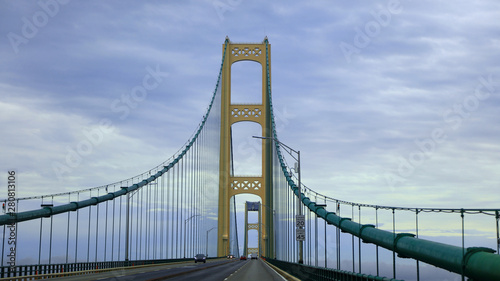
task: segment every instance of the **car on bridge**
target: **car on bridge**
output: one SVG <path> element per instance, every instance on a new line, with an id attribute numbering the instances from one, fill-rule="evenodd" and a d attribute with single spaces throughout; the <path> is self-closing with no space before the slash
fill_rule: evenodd
<path id="1" fill-rule="evenodd" d="M 243 255 L 243 256 L 240 257 L 240 260 L 247 260 L 247 257 Z"/>
<path id="2" fill-rule="evenodd" d="M 194 258 L 195 263 L 200 262 L 206 263 L 206 256 L 203 254 L 197 254 Z"/>

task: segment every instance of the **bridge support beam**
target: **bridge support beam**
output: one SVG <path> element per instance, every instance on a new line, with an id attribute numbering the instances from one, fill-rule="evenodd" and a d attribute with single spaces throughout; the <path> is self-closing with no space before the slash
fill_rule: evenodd
<path id="1" fill-rule="evenodd" d="M 230 201 L 232 196 L 240 194 L 254 194 L 261 198 L 262 205 L 266 206 L 262 220 L 262 230 L 259 235 L 260 246 L 263 244 L 261 256 L 275 256 L 272 252 L 273 247 L 270 243 L 274 241 L 273 232 L 273 218 L 272 214 L 273 210 L 272 193 L 272 155 L 272 144 L 270 140 L 262 140 L 262 174 L 258 177 L 239 177 L 232 174 L 231 167 L 231 125 L 237 122 L 254 122 L 260 124 L 262 128 L 262 136 L 271 137 L 271 118 L 269 96 L 267 92 L 270 75 L 267 71 L 267 60 L 270 60 L 270 46 L 267 42 L 267 38 L 261 43 L 231 43 L 227 37 L 225 51 L 223 46 L 224 63 L 222 72 L 221 97 L 221 126 L 220 149 L 219 188 L 218 233 L 218 256 L 225 256 L 229 254 L 230 248 Z M 254 61 L 261 64 L 262 72 L 262 100 L 261 104 L 244 105 L 231 103 L 231 65 L 240 61 Z M 245 114 L 252 111 L 252 114 Z"/>

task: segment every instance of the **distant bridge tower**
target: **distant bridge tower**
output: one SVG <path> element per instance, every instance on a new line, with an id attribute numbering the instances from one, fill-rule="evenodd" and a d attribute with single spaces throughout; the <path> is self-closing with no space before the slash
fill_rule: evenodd
<path id="1" fill-rule="evenodd" d="M 261 256 L 274 257 L 273 233 L 273 220 L 272 211 L 273 207 L 272 178 L 272 140 L 262 140 L 262 171 L 261 176 L 253 177 L 242 177 L 231 174 L 231 125 L 238 122 L 256 122 L 262 126 L 262 136 L 271 137 L 272 128 L 268 87 L 268 78 L 270 83 L 271 76 L 267 72 L 268 67 L 270 72 L 270 46 L 266 37 L 262 43 L 232 43 L 226 36 L 227 46 L 225 54 L 223 49 L 224 63 L 222 72 L 221 105 L 221 122 L 219 186 L 218 243 L 218 256 L 224 256 L 229 255 L 230 249 L 229 239 L 230 235 L 230 199 L 234 196 L 240 194 L 253 194 L 260 197 L 264 207 L 264 215 L 262 219 L 262 227 L 258 243 L 262 246 Z M 232 104 L 231 99 L 231 65 L 241 61 L 254 61 L 260 63 L 262 71 L 262 99 L 260 104 Z M 269 60 L 269 67 L 266 60 Z"/>
<path id="2" fill-rule="evenodd" d="M 261 246 L 259 243 L 257 248 L 249 248 L 248 245 L 248 232 L 251 230 L 257 230 L 260 235 L 261 231 L 261 213 L 260 202 L 248 202 L 248 200 L 245 204 L 245 229 L 244 248 L 243 255 L 248 256 L 246 255 L 253 254 L 258 254 L 260 257 Z M 257 223 L 248 223 L 248 212 L 254 212 L 257 211 L 258 213 L 258 219 Z"/>

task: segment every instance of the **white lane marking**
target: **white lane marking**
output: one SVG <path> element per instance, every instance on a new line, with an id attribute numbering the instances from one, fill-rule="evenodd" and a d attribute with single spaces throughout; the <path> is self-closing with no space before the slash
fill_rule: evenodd
<path id="1" fill-rule="evenodd" d="M 249 263 L 247 263 L 245 264 L 239 268 L 239 269 L 232 273 L 226 278 L 223 280 L 225 281 L 232 277 L 234 274 L 239 273 L 237 272 L 243 269 L 241 268 L 243 268 Z"/>
<path id="2" fill-rule="evenodd" d="M 288 279 L 285 279 L 282 275 L 277 272 L 265 262 L 262 262 L 262 263 L 273 271 L 284 280 L 286 281 Z"/>

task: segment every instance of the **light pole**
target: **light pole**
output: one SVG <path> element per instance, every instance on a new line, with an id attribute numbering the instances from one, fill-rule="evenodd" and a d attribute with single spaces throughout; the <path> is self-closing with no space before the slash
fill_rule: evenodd
<path id="1" fill-rule="evenodd" d="M 190 217 L 186 219 L 185 218 L 184 234 L 184 258 L 186 258 L 186 249 L 187 237 L 186 237 L 187 235 L 186 230 L 187 230 L 186 226 L 187 222 L 188 221 L 193 218 L 201 215 L 197 214 L 197 215 L 193 215 Z"/>
<path id="2" fill-rule="evenodd" d="M 139 190 L 136 190 L 131 192 L 127 192 L 126 215 L 126 221 L 125 246 L 125 261 L 129 261 L 129 251 L 130 244 L 129 246 L 130 240 L 130 211 L 130 201 L 132 198 Z"/>
<path id="3" fill-rule="evenodd" d="M 206 257 L 208 257 L 208 235 L 210 231 L 218 227 L 214 227 L 206 231 Z"/>
<path id="4" fill-rule="evenodd" d="M 127 192 L 127 213 L 125 219 L 125 227 L 128 231 L 125 231 L 125 261 L 129 262 L 129 258 L 130 244 L 129 246 L 130 240 L 130 213 L 130 201 L 134 195 L 138 193 L 140 189 L 136 189 L 136 190 L 131 192 Z"/>
<path id="5" fill-rule="evenodd" d="M 272 137 L 265 137 L 253 136 L 253 138 L 266 139 L 272 140 L 274 141 L 284 148 L 284 149 L 291 157 L 297 161 L 297 166 L 294 171 L 298 174 L 298 187 L 297 185 L 298 191 L 297 210 L 298 214 L 297 217 L 302 217 L 301 202 L 301 178 L 300 155 L 300 151 L 297 151 L 288 146 L 276 139 Z M 299 264 L 303 264 L 303 237 L 300 239 L 298 239 L 299 243 L 299 253 L 298 262 Z M 297 231 L 302 229 L 303 228 L 299 227 L 295 230 Z M 292 153 L 292 152 L 297 154 L 296 158 Z M 298 235 L 297 238 L 299 238 Z"/>

